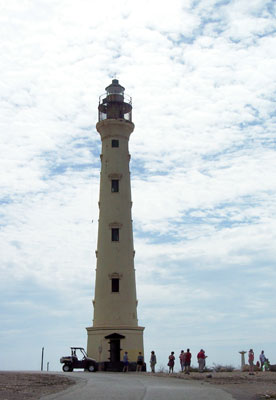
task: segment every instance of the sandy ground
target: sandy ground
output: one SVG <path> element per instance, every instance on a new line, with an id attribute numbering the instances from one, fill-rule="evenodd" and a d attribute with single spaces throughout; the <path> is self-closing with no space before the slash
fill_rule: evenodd
<path id="1" fill-rule="evenodd" d="M 234 398 L 238 400 L 255 400 L 272 398 L 276 399 L 276 372 L 260 372 L 251 377 L 247 373 L 243 373 L 236 371 L 232 372 L 206 373 L 203 374 L 193 373 L 189 376 L 180 373 L 169 375 L 173 379 L 199 380 L 203 382 L 207 382 L 231 393 Z M 58 392 L 66 389 L 75 383 L 74 379 L 70 379 L 63 375 L 56 375 L 52 373 L 18 372 L 0 372 L 0 400 L 37 400 L 42 396 Z M 155 376 L 161 376 L 168 377 L 168 374 L 162 373 L 156 373 Z"/>
<path id="2" fill-rule="evenodd" d="M 238 400 L 249 400 L 270 399 L 268 398 L 276 399 L 276 372 L 258 372 L 251 376 L 246 372 L 234 371 L 232 372 L 217 372 L 199 374 L 201 373 L 192 373 L 188 375 L 181 373 L 171 375 L 172 379 L 174 377 L 180 379 L 195 380 L 209 383 L 218 387 L 232 394 L 233 397 Z M 161 375 L 169 376 L 166 374 L 158 374 L 155 375 Z"/>
<path id="3" fill-rule="evenodd" d="M 55 393 L 67 389 L 71 385 L 75 385 L 75 380 L 59 375 L 55 375 L 46 373 L 26 372 L 0 372 L 0 400 L 38 400 L 41 396 Z"/>

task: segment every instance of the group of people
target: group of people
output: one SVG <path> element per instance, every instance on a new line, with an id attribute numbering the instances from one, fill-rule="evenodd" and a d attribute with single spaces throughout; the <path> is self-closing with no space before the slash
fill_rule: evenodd
<path id="1" fill-rule="evenodd" d="M 141 372 L 144 365 L 144 358 L 141 352 L 139 352 L 137 359 L 136 365 L 136 370 L 137 372 Z M 157 362 L 156 356 L 154 351 L 151 352 L 150 362 L 151 372 L 155 373 L 155 366 Z M 128 372 L 129 365 L 128 352 L 125 352 L 123 358 L 123 372 Z"/>
<path id="2" fill-rule="evenodd" d="M 269 370 L 269 361 L 266 357 L 264 353 L 264 350 L 262 350 L 260 355 L 259 357 L 259 361 L 256 362 L 256 365 L 258 369 L 259 367 L 262 371 L 266 371 Z M 249 375 L 254 375 L 254 353 L 253 349 L 250 349 L 248 352 L 248 357 L 249 371 Z"/>
<path id="3" fill-rule="evenodd" d="M 144 364 L 144 358 L 141 352 L 139 352 L 137 359 L 137 361 L 136 366 L 137 364 L 136 370 L 137 372 L 141 372 Z M 125 352 L 123 358 L 123 372 L 128 372 L 129 365 L 128 352 Z"/>
<path id="4" fill-rule="evenodd" d="M 179 356 L 181 371 L 186 374 L 190 374 L 190 370 L 192 355 L 189 348 L 188 348 L 185 353 L 182 349 Z M 204 350 L 202 348 L 197 355 L 197 357 L 199 368 L 199 372 L 203 372 L 205 365 L 205 360 L 207 357 Z M 175 358 L 173 350 L 168 358 L 169 373 L 174 373 Z M 137 363 L 136 371 L 141 373 L 144 363 L 144 357 L 140 351 L 137 358 Z M 155 368 L 157 361 L 155 351 L 151 351 L 150 362 L 151 373 L 155 373 Z M 128 352 L 124 352 L 123 361 L 124 366 L 123 368 L 123 372 L 128 372 L 129 363 L 128 356 Z"/>
<path id="5" fill-rule="evenodd" d="M 182 349 L 179 356 L 180 365 L 182 373 L 183 372 L 186 374 L 190 374 L 190 372 L 191 360 L 192 356 L 189 347 L 185 353 Z M 205 360 L 207 357 L 205 354 L 205 352 L 202 348 L 197 355 L 197 357 L 199 368 L 199 372 L 203 372 L 203 371 L 205 367 Z M 174 351 L 173 353 L 172 351 L 168 358 L 169 373 L 173 373 L 174 369 L 175 361 Z"/>
<path id="6" fill-rule="evenodd" d="M 181 350 L 179 357 L 181 371 L 186 374 L 190 374 L 190 370 L 192 355 L 188 347 L 187 351 Z M 206 359 L 207 357 L 204 350 L 202 349 L 197 353 L 198 369 L 199 372 L 203 372 L 206 365 Z M 262 349 L 259 359 L 256 364 L 257 367 L 264 371 L 269 369 L 269 361 L 266 357 Z M 254 375 L 254 354 L 253 349 L 250 349 L 248 353 L 249 373 L 250 375 Z M 175 364 L 175 356 L 173 350 L 168 358 L 169 373 L 173 373 Z M 150 363 L 151 372 L 155 374 L 155 368 L 157 361 L 155 352 L 151 350 Z M 141 372 L 144 365 L 144 357 L 140 351 L 137 358 L 137 366 L 136 371 Z M 128 352 L 124 352 L 123 361 L 124 366 L 123 368 L 123 372 L 127 372 L 129 367 Z"/>

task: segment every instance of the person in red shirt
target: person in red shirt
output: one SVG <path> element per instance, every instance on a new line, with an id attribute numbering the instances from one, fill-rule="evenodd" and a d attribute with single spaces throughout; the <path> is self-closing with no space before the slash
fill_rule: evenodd
<path id="1" fill-rule="evenodd" d="M 179 356 L 180 361 L 181 371 L 182 372 L 184 371 L 185 357 L 185 355 L 184 350 L 181 350 L 181 352 Z"/>
<path id="2" fill-rule="evenodd" d="M 202 373 L 205 366 L 205 361 L 206 355 L 205 357 L 205 352 L 202 348 L 199 353 L 198 352 L 197 356 L 199 367 L 199 372 L 201 372 Z"/>
<path id="3" fill-rule="evenodd" d="M 175 359 L 174 352 L 171 352 L 171 355 L 167 358 L 169 358 L 168 367 L 169 365 L 169 373 L 171 372 L 173 373 Z"/>
<path id="4" fill-rule="evenodd" d="M 190 367 L 192 355 L 190 352 L 190 349 L 186 349 L 188 350 L 185 353 L 184 360 L 185 374 L 190 374 Z"/>
<path id="5" fill-rule="evenodd" d="M 248 353 L 249 370 L 249 375 L 254 375 L 254 354 L 253 349 L 250 349 Z"/>

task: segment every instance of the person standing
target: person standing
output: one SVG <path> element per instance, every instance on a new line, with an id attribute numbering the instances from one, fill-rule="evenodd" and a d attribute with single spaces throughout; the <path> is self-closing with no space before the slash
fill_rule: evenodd
<path id="1" fill-rule="evenodd" d="M 263 371 L 269 371 L 270 369 L 270 363 L 268 359 L 269 358 L 265 358 L 264 366 L 263 367 Z"/>
<path id="2" fill-rule="evenodd" d="M 205 366 L 205 361 L 206 355 L 205 357 L 205 352 L 202 348 L 199 353 L 197 355 L 198 362 L 199 368 L 199 372 L 203 373 L 203 370 Z"/>
<path id="3" fill-rule="evenodd" d="M 171 352 L 170 356 L 168 357 L 169 361 L 168 363 L 169 369 L 169 374 L 170 372 L 173 373 L 175 359 L 174 352 Z"/>
<path id="4" fill-rule="evenodd" d="M 261 370 L 263 370 L 263 368 L 266 358 L 264 352 L 264 350 L 262 350 L 260 355 L 259 358 L 261 365 Z"/>
<path id="5" fill-rule="evenodd" d="M 254 354 L 253 349 L 250 349 L 248 353 L 248 357 L 249 369 L 249 375 L 254 375 Z"/>
<path id="6" fill-rule="evenodd" d="M 185 353 L 184 360 L 185 374 L 190 374 L 190 367 L 192 355 L 190 352 L 190 351 L 189 347 Z"/>
<path id="7" fill-rule="evenodd" d="M 180 362 L 181 372 L 185 371 L 184 370 L 185 356 L 184 350 L 181 350 L 181 352 L 179 356 Z"/>
<path id="8" fill-rule="evenodd" d="M 155 373 L 155 366 L 157 362 L 156 356 L 154 351 L 151 351 L 150 364 L 152 374 L 153 373 Z"/>
<path id="9" fill-rule="evenodd" d="M 137 359 L 137 367 L 136 371 L 139 372 L 143 371 L 142 370 L 142 368 L 144 364 L 144 357 L 143 357 L 141 352 L 139 352 Z"/>
<path id="10" fill-rule="evenodd" d="M 123 372 L 128 372 L 129 363 L 128 356 L 128 352 L 125 352 L 123 358 L 123 362 L 124 366 L 123 368 Z"/>

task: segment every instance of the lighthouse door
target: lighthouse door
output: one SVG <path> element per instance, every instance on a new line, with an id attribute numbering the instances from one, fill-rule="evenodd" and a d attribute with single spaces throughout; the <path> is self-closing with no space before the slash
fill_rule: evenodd
<path id="1" fill-rule="evenodd" d="M 110 364 L 111 370 L 117 371 L 118 370 L 119 371 L 121 367 L 120 362 L 120 356 L 121 350 L 120 346 L 122 338 L 123 339 L 125 339 L 125 336 L 115 333 L 112 334 L 107 336 L 104 338 L 109 340 L 110 350 L 109 348 L 110 355 L 109 360 L 110 358 Z"/>
<path id="2" fill-rule="evenodd" d="M 110 360 L 112 363 L 115 362 L 120 362 L 120 339 L 110 339 Z"/>

